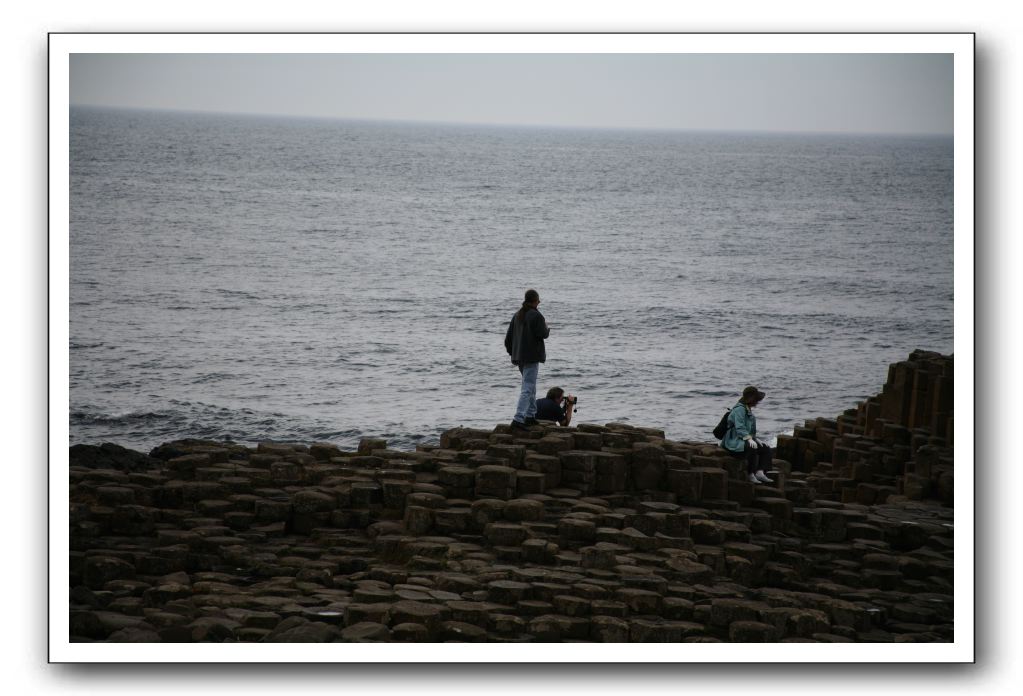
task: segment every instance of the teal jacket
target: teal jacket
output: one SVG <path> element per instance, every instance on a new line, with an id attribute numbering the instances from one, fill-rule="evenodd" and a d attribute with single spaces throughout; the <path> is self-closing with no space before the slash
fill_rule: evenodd
<path id="1" fill-rule="evenodd" d="M 756 437 L 756 418 L 748 407 L 740 401 L 731 410 L 728 417 L 729 429 L 721 443 L 722 447 L 734 452 L 743 452 L 745 448 L 744 438 L 748 435 Z"/>

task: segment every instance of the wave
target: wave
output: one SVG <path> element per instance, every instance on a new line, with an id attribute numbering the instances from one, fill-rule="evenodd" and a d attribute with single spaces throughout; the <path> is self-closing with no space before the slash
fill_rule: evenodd
<path id="1" fill-rule="evenodd" d="M 670 397 L 676 399 L 684 399 L 704 397 L 722 398 L 729 397 L 736 397 L 735 391 L 717 390 L 710 390 L 690 389 L 685 392 L 674 394 Z"/>
<path id="2" fill-rule="evenodd" d="M 281 130 L 288 139 L 253 137 L 244 152 L 229 146 L 253 124 L 186 126 L 187 120 L 131 117 L 139 138 L 124 143 L 122 116 L 76 120 L 71 324 L 78 339 L 70 343 L 72 437 L 152 444 L 189 435 L 254 440 L 350 439 L 392 417 L 417 425 L 389 426 L 397 442 L 412 445 L 440 419 L 461 417 L 484 427 L 505 420 L 519 379 L 500 342 L 524 287 L 537 286 L 553 329 L 539 391 L 556 381 L 582 395 L 587 423 L 622 419 L 665 428 L 670 437 L 704 437 L 705 423 L 747 383 L 756 383 L 771 394 L 761 416 L 764 428 L 781 428 L 800 418 L 834 415 L 849 407 L 848 393 L 873 393 L 888 364 L 922 345 L 952 348 L 951 150 L 903 144 L 879 188 L 872 164 L 841 159 L 845 153 L 890 154 L 890 141 L 843 141 L 837 158 L 823 140 L 794 138 L 559 135 L 512 131 L 455 138 L 417 127 L 351 126 L 352 140 L 314 137 L 315 129 Z M 182 180 L 179 156 L 187 146 L 200 158 L 190 171 L 207 183 L 197 188 Z M 359 176 L 337 176 L 336 161 L 358 162 Z M 508 146 L 517 153 L 512 167 L 489 165 Z M 318 206 L 295 216 L 295 200 L 314 200 Z M 151 232 L 167 242 L 153 247 L 135 243 Z M 232 155 L 233 182 L 223 179 L 225 150 Z M 759 159 L 753 171 L 742 165 L 752 148 Z M 166 157 L 150 143 L 174 144 Z M 412 147 L 393 148 L 399 131 Z M 136 228 L 139 220 L 154 220 L 155 229 Z M 799 154 L 800 168 L 785 162 Z"/>
<path id="3" fill-rule="evenodd" d="M 133 411 L 117 413 L 106 413 L 101 411 L 87 410 L 71 410 L 70 415 L 70 421 L 72 425 L 113 425 L 151 423 L 172 420 L 182 416 L 171 411 Z"/>
<path id="4" fill-rule="evenodd" d="M 256 300 L 263 299 L 260 297 L 250 292 L 246 291 L 223 288 L 218 288 L 212 291 L 217 294 L 235 298 L 239 298 Z"/>
<path id="5" fill-rule="evenodd" d="M 238 375 L 232 373 L 214 372 L 197 375 L 191 381 L 192 384 L 204 384 L 233 379 Z"/>
<path id="6" fill-rule="evenodd" d="M 250 444 L 262 442 L 294 442 L 329 441 L 344 446 L 356 446 L 362 437 L 381 435 L 354 428 L 340 428 L 300 416 L 242 408 L 235 409 L 206 403 L 170 400 L 173 408 L 154 410 L 141 409 L 122 412 L 110 412 L 94 406 L 86 406 L 72 409 L 69 414 L 72 433 L 70 444 L 113 441 L 124 446 L 146 451 L 159 444 L 176 439 L 195 438 Z M 424 437 L 420 434 L 397 431 L 392 434 L 396 442 L 402 442 L 411 448 Z"/>

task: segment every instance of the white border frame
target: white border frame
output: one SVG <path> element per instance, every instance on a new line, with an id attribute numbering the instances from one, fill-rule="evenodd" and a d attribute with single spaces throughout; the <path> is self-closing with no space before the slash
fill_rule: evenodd
<path id="1" fill-rule="evenodd" d="M 456 649 L 445 644 L 140 644 L 70 643 L 68 601 L 69 550 L 68 529 L 69 492 L 67 484 L 69 421 L 69 58 L 72 53 L 947 53 L 954 55 L 954 290 L 955 410 L 959 415 L 954 427 L 958 475 L 955 488 L 955 642 L 916 644 L 798 644 L 767 643 L 755 649 L 758 663 L 867 662 L 876 663 L 974 662 L 974 179 L 974 35 L 967 33 L 888 34 L 800 33 L 762 34 L 629 34 L 491 33 L 467 34 L 96 34 L 51 34 L 49 49 L 49 360 L 49 658 L 51 662 L 261 662 L 405 662 L 535 662 L 539 663 L 738 662 L 748 653 L 726 644 L 459 644 Z"/>

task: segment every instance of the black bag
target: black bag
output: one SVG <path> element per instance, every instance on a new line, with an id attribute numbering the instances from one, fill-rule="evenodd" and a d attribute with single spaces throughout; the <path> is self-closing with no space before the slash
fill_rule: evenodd
<path id="1" fill-rule="evenodd" d="M 712 432 L 715 438 L 719 440 L 723 439 L 728 431 L 730 426 L 729 425 L 728 418 L 731 412 L 731 409 L 727 409 L 717 425 Z"/>

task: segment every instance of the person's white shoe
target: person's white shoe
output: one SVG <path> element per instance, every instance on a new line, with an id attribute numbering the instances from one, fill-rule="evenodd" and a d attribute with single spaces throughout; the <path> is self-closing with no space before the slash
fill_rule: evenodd
<path id="1" fill-rule="evenodd" d="M 758 470 L 754 475 L 756 479 L 760 482 L 765 483 L 773 483 L 774 481 L 767 476 L 762 470 Z"/>
<path id="2" fill-rule="evenodd" d="M 748 480 L 752 483 L 756 484 L 760 483 L 760 480 L 753 474 L 749 474 Z"/>

